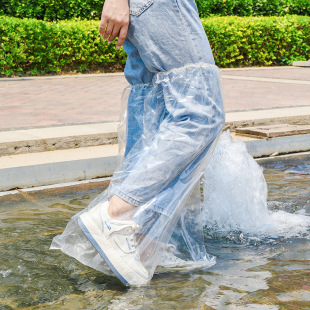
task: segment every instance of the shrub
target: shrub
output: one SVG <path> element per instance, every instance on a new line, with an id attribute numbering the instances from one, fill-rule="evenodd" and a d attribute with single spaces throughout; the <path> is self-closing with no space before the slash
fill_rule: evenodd
<path id="1" fill-rule="evenodd" d="M 72 19 L 76 17 L 83 19 L 96 19 L 100 18 L 103 2 L 102 0 L 25 0 L 21 1 L 17 0 L 3 0 L 0 6 L 0 15 L 12 16 L 22 18 L 32 18 L 49 21 Z"/>
<path id="2" fill-rule="evenodd" d="M 293 60 L 307 60 L 310 55 L 310 17 L 295 16 L 275 17 L 237 17 L 229 16 L 227 17 L 217 17 L 202 19 L 203 26 L 206 31 L 214 56 L 216 63 L 221 67 L 257 66 L 280 65 L 287 65 L 291 64 Z"/>
<path id="3" fill-rule="evenodd" d="M 114 67 L 125 64 L 126 58 L 126 54 L 122 49 L 118 50 L 115 49 L 115 44 L 109 44 L 101 39 L 98 32 L 98 22 L 92 21 L 74 21 L 48 22 L 39 21 L 32 19 L 20 19 L 8 17 L 0 17 L 0 74 L 5 75 L 10 75 L 14 73 L 31 74 L 55 73 L 66 70 L 76 70 L 81 72 L 87 69 L 91 70 L 95 68 Z"/>
<path id="4" fill-rule="evenodd" d="M 289 14 L 295 14 L 307 16 L 310 16 L 310 0 L 196 0 L 197 5 L 200 17 L 207 17 L 211 15 L 226 16 L 226 15 L 249 16 L 283 16 Z"/>
<path id="5" fill-rule="evenodd" d="M 291 14 L 305 15 L 310 16 L 310 1 L 308 0 L 288 0 L 288 12 Z"/>
<path id="6" fill-rule="evenodd" d="M 83 19 L 96 19 L 100 18 L 102 7 L 104 0 L 22 0 L 2 0 L 0 3 L 0 15 L 12 16 L 22 18 L 33 18 L 41 20 L 49 21 L 71 19 L 77 17 Z M 247 16 L 282 16 L 287 14 L 310 15 L 310 0 L 196 0 L 199 12 L 201 17 L 206 17 L 212 15 L 217 15 L 224 16 L 228 15 Z"/>
<path id="7" fill-rule="evenodd" d="M 196 2 L 200 16 L 201 17 L 207 17 L 210 15 L 217 15 L 221 16 L 232 15 L 245 16 L 249 16 L 253 14 L 253 0 L 208 0 L 210 1 L 202 0 L 196 0 Z"/>
<path id="8" fill-rule="evenodd" d="M 256 16 L 281 16 L 285 15 L 288 11 L 287 0 L 255 0 L 253 3 L 253 15 Z"/>
<path id="9" fill-rule="evenodd" d="M 123 67 L 126 60 L 126 55 L 123 49 L 115 50 L 115 43 L 110 45 L 102 40 L 98 33 L 98 21 L 75 21 L 45 22 L 32 19 L 21 19 L 9 17 L 0 17 L 0 75 L 5 76 L 55 73 L 74 70 L 80 72 L 102 68 L 106 68 L 110 70 Z M 310 55 L 310 17 L 295 16 L 275 17 L 212 17 L 201 20 L 207 35 L 218 67 L 260 66 L 271 65 L 288 65 L 294 60 L 307 60 Z"/>

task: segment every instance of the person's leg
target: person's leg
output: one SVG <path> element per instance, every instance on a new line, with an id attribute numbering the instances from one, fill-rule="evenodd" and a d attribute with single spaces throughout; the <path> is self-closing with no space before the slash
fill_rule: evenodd
<path id="1" fill-rule="evenodd" d="M 153 237 L 141 240 L 139 247 L 140 252 L 149 265 L 156 265 L 156 247 L 153 240 L 157 240 L 161 244 L 166 244 L 172 232 L 173 222 L 181 215 L 193 218 L 193 214 L 197 215 L 200 211 L 197 207 L 191 212 L 183 212 L 185 203 L 203 173 L 204 167 L 211 154 L 212 148 L 224 125 L 224 112 L 222 100 L 219 70 L 215 65 L 206 36 L 201 32 L 202 27 L 195 11 L 186 10 L 189 2 L 173 1 L 171 8 L 163 5 L 160 1 L 156 4 L 165 8 L 166 12 L 173 14 L 183 22 L 179 29 L 176 24 L 173 29 L 183 32 L 177 34 L 178 42 L 173 42 L 174 49 L 169 50 L 169 44 L 164 47 L 161 39 L 169 26 L 165 27 L 163 33 L 150 31 L 143 26 L 143 18 L 149 20 L 147 13 L 151 14 L 152 7 L 136 20 L 135 27 L 129 37 L 136 45 L 146 66 L 154 72 L 153 85 L 153 90 L 144 97 L 144 127 L 140 140 L 136 140 L 134 145 L 128 153 L 121 168 L 115 172 L 111 184 L 111 192 L 118 200 L 122 199 L 134 210 L 136 206 L 141 206 L 133 219 L 143 225 L 142 234 Z M 202 224 L 195 221 L 196 225 L 189 228 L 189 221 L 182 221 L 182 233 L 193 259 L 198 260 L 206 256 L 206 251 L 201 243 L 202 237 Z M 152 49 L 152 59 L 148 54 L 149 50 L 145 50 L 143 38 L 152 41 L 147 47 L 154 43 L 157 34 L 158 45 Z M 169 19 L 168 24 L 174 24 L 173 19 Z M 190 229 L 192 236 L 186 234 Z M 150 220 L 154 217 L 161 220 Z M 183 28 L 186 24 L 188 29 Z M 179 57 L 182 52 L 183 58 Z M 148 225 L 144 224 L 149 221 Z"/>
<path id="2" fill-rule="evenodd" d="M 190 151 L 199 152 L 199 145 L 203 142 L 198 140 L 197 142 L 195 135 L 202 137 L 204 135 L 202 126 L 194 121 L 180 127 L 174 115 L 177 111 L 179 119 L 190 115 L 192 119 L 200 120 L 199 119 L 212 117 L 212 112 L 202 111 L 204 108 L 196 110 L 208 102 L 200 103 L 196 100 L 206 101 L 202 93 L 201 98 L 193 98 L 193 102 L 188 106 L 183 105 L 176 109 L 176 104 L 170 106 L 170 111 L 167 112 L 168 115 L 170 113 L 170 119 L 166 120 L 167 126 L 163 125 L 158 135 L 161 140 L 161 149 L 163 154 L 157 154 L 157 152 L 153 152 L 153 155 L 156 153 L 155 158 L 148 152 L 143 151 L 143 146 L 128 156 L 119 174 L 116 173 L 111 185 L 118 184 L 111 189 L 115 195 L 111 200 L 112 211 L 130 208 L 147 202 L 153 195 L 161 191 L 176 176 L 178 169 L 182 170 L 190 162 L 190 158 L 194 155 Z M 145 72 L 153 74 L 184 66 L 185 64 L 195 64 L 200 62 L 214 64 L 213 55 L 199 19 L 194 1 L 158 1 L 139 16 L 132 15 L 128 38 L 139 57 L 131 57 L 130 53 L 128 59 L 139 59 L 145 66 Z M 156 96 L 161 97 L 162 101 L 172 100 L 184 100 L 184 97 L 191 94 L 179 94 L 179 98 L 175 97 L 178 91 L 178 86 L 180 86 L 179 91 L 183 91 L 182 84 L 186 85 L 186 79 L 179 78 L 178 85 L 172 86 L 168 85 L 165 99 L 161 85 L 155 83 L 156 90 L 153 90 Z M 190 147 L 185 154 L 178 156 L 178 160 L 167 164 L 172 151 L 186 136 L 192 136 L 192 141 L 187 141 Z M 153 187 L 148 189 L 140 184 L 145 183 L 145 177 L 141 177 L 141 173 L 145 174 L 145 167 L 150 166 L 149 163 L 159 159 L 161 165 L 153 165 L 153 171 L 149 170 L 149 175 L 152 176 L 153 182 L 157 183 L 157 189 Z M 145 115 L 147 113 L 151 115 L 158 114 L 158 106 L 152 106 L 152 102 L 148 102 L 151 107 L 146 107 L 149 110 L 144 114 L 145 122 L 153 123 L 154 121 Z M 138 192 L 148 192 L 150 194 L 139 201 L 136 195 L 126 194 L 127 188 L 131 188 L 131 192 L 135 192 L 134 186 Z M 161 139 L 164 135 L 163 132 L 171 132 L 171 128 L 174 128 L 173 136 L 167 137 L 167 143 Z M 141 81 L 141 76 L 139 71 L 138 80 L 132 78 L 133 85 L 145 82 L 149 83 L 149 79 L 147 81 Z M 218 75 L 214 71 L 214 68 L 211 69 L 209 74 L 218 82 Z M 195 77 L 198 82 L 205 78 L 199 73 L 200 67 L 196 71 L 198 76 Z M 135 66 L 131 66 L 133 74 L 130 77 L 135 77 Z M 154 130 L 150 124 L 145 124 L 146 127 L 149 127 L 148 131 Z M 221 97 L 217 89 L 214 90 L 215 96 Z M 140 1 L 131 1 L 132 6 L 137 5 Z M 161 176 L 152 172 L 162 170 Z M 213 91 L 209 84 L 209 89 L 202 90 L 206 92 Z M 140 158 L 140 163 L 134 159 L 138 156 Z M 158 130 L 156 123 L 155 130 Z M 150 74 L 145 75 L 150 78 Z M 128 178 L 127 172 L 130 171 Z M 155 123 L 159 121 L 156 118 Z M 130 116 L 128 117 L 130 123 Z M 178 131 L 176 135 L 176 128 Z M 169 178 L 169 171 L 171 175 Z M 164 155 L 162 158 L 159 156 Z M 221 100 L 221 98 L 215 98 Z M 114 214 L 120 214 L 116 212 Z"/>
<path id="3" fill-rule="evenodd" d="M 159 85 L 155 87 L 153 95 L 167 93 L 164 96 L 168 114 L 154 130 L 148 130 L 152 126 L 152 119 L 147 123 L 143 136 L 126 156 L 120 169 L 114 173 L 111 184 L 111 193 L 136 206 L 142 206 L 169 186 L 182 171 L 192 163 L 195 158 L 202 158 L 209 149 L 222 128 L 224 123 L 223 108 L 220 94 L 219 77 L 214 69 L 202 65 L 198 68 L 190 67 L 182 70 L 181 74 L 172 71 L 164 75 Z M 157 111 L 152 106 L 152 102 L 148 105 L 148 96 L 145 103 L 150 110 L 149 115 L 157 115 Z M 189 78 L 185 83 L 187 90 L 182 89 L 182 85 L 185 75 Z M 167 204 L 157 205 L 158 208 L 165 209 Z"/>
<path id="4" fill-rule="evenodd" d="M 125 115 L 123 120 L 125 128 L 125 135 L 123 143 L 125 144 L 124 154 L 125 158 L 132 148 L 141 137 L 143 133 L 144 102 L 147 95 L 152 89 L 152 81 L 154 74 L 148 70 L 142 60 L 136 47 L 126 38 L 123 47 L 127 54 L 127 59 L 124 73 L 127 80 L 130 84 L 132 86 L 124 91 L 130 90 L 128 98 L 125 98 L 126 102 L 122 108 L 127 111 L 122 111 Z M 123 214 L 124 214 L 123 218 L 129 218 L 133 215 L 131 211 L 137 207 L 132 204 L 113 194 L 109 201 L 109 214 L 112 218 L 116 218 Z"/>
<path id="5" fill-rule="evenodd" d="M 143 131 L 127 152 L 122 165 L 114 174 L 109 189 L 110 202 L 116 198 L 127 211 L 133 206 L 137 206 L 133 221 L 114 221 L 107 213 L 107 203 L 99 204 L 79 216 L 79 225 L 87 237 L 116 274 L 124 283 L 137 284 L 145 283 L 150 280 L 158 262 L 158 253 L 164 249 L 180 217 L 195 186 L 202 175 L 204 166 L 211 155 L 212 148 L 223 127 L 224 121 L 224 114 L 221 94 L 219 69 L 215 66 L 209 44 L 201 26 L 197 11 L 191 0 L 158 0 L 141 14 L 132 16 L 128 35 L 128 39 L 136 49 L 147 70 L 153 74 L 152 84 L 139 85 L 143 87 L 150 87 L 149 91 L 142 96 L 144 104 L 143 119 Z M 145 0 L 131 0 L 131 3 L 140 2 Z M 120 199 L 129 204 L 126 207 Z M 116 209 L 115 214 L 123 214 Z M 135 229 L 140 229 L 136 235 Z M 134 123 L 130 122 L 128 128 Z M 138 240 L 134 241 L 138 235 Z"/>

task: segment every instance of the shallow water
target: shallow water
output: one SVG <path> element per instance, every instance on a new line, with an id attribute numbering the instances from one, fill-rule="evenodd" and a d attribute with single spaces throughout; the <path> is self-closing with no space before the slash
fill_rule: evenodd
<path id="1" fill-rule="evenodd" d="M 72 215 L 82 209 L 99 193 L 106 187 L 108 183 L 95 183 L 79 186 L 24 193 L 0 198 L 0 309 L 193 309 L 310 309 L 310 259 L 309 230 L 292 237 L 284 232 L 281 236 L 248 236 L 235 230 L 224 235 L 214 231 L 206 230 L 206 245 L 209 253 L 217 257 L 217 264 L 208 269 L 184 273 L 179 272 L 156 274 L 148 287 L 138 288 L 124 288 L 116 278 L 107 276 L 91 269 L 58 251 L 48 250 L 53 236 L 61 232 Z M 268 207 L 273 214 L 282 211 L 299 215 L 310 215 L 310 155 L 261 160 L 259 164 L 264 167 L 264 173 L 268 186 Z"/>

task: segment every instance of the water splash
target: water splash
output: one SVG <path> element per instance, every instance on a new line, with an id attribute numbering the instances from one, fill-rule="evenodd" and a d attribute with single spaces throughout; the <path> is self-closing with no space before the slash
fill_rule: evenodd
<path id="1" fill-rule="evenodd" d="M 6 270 L 0 270 L 0 273 L 4 279 L 5 278 L 11 273 L 12 273 L 12 270 L 10 269 Z"/>
<path id="2" fill-rule="evenodd" d="M 233 142 L 229 131 L 225 131 L 222 135 L 209 164 L 206 170 L 203 185 L 204 198 L 203 207 L 203 220 L 208 230 L 214 233 L 228 234 L 232 232 L 238 232 L 241 236 L 246 235 L 250 237 L 269 238 L 273 238 L 282 237 L 286 238 L 295 237 L 310 237 L 310 217 L 300 212 L 292 214 L 281 210 L 274 212 L 268 210 L 267 201 L 267 185 L 263 174 L 263 170 L 247 151 L 246 147 L 244 142 Z M 304 174 L 306 166 L 304 164 L 298 171 L 302 170 Z"/>

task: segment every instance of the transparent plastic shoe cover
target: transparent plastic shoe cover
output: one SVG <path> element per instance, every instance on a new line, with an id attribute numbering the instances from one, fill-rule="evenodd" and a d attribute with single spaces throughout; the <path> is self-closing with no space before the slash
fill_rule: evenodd
<path id="1" fill-rule="evenodd" d="M 157 269 L 178 269 L 185 270 L 198 267 L 207 267 L 214 264 L 214 258 L 209 256 L 206 251 L 203 238 L 203 224 L 201 214 L 200 180 L 225 123 L 221 86 L 220 70 L 216 65 L 200 63 L 156 74 L 151 83 L 129 87 L 124 91 L 122 113 L 119 129 L 120 158 L 118 167 L 113 176 L 108 189 L 101 194 L 84 210 L 73 217 L 69 222 L 63 234 L 55 237 L 51 245 L 51 249 L 59 249 L 88 266 L 108 274 L 112 273 L 106 262 L 107 258 L 103 254 L 99 254 L 91 241 L 92 237 L 104 238 L 106 228 L 100 218 L 101 210 L 94 220 L 99 222 L 98 232 L 86 237 L 78 223 L 84 214 L 91 214 L 91 210 L 103 208 L 107 200 L 116 195 L 137 207 L 130 222 L 123 221 L 124 225 L 135 223 L 134 243 L 126 241 L 131 251 L 124 249 L 124 244 L 116 242 L 122 249 L 127 265 L 132 266 L 138 262 L 147 273 L 144 283 L 127 280 L 128 284 L 142 285 L 148 283 Z M 123 228 L 113 228 L 110 236 L 115 235 L 118 239 L 129 232 Z M 112 220 L 107 226 L 114 227 Z M 124 219 L 118 219 L 119 223 Z"/>

